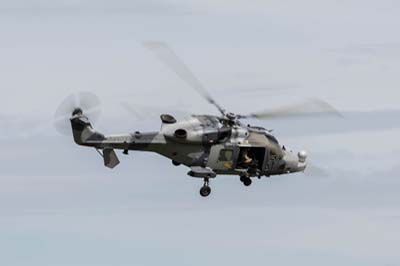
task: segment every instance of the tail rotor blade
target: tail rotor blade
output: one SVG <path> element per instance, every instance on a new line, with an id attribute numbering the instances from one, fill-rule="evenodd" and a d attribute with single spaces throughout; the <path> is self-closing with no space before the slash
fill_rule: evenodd
<path id="1" fill-rule="evenodd" d="M 81 92 L 72 94 L 65 98 L 59 106 L 56 111 L 54 117 L 54 125 L 57 131 L 63 135 L 71 135 L 71 130 L 70 119 L 74 110 L 78 108 L 82 109 L 86 116 L 88 116 L 91 121 L 97 120 L 101 112 L 101 104 L 99 98 L 95 94 L 88 92 Z"/>

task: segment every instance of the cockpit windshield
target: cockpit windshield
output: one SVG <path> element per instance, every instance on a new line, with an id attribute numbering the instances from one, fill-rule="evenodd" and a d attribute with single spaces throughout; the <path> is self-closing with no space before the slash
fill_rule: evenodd
<path id="1" fill-rule="evenodd" d="M 279 144 L 279 143 L 277 139 L 272 135 L 267 133 L 265 133 L 265 135 L 268 139 L 270 141 L 273 143 L 277 144 L 278 146 Z"/>

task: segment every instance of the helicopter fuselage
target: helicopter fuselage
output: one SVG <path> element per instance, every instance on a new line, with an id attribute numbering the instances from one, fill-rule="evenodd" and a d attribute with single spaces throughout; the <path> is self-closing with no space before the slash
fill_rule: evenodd
<path id="1" fill-rule="evenodd" d="M 239 121 L 235 121 L 210 115 L 194 115 L 178 122 L 170 115 L 161 115 L 162 125 L 159 132 L 138 132 L 106 136 L 94 130 L 88 120 L 81 112 L 72 116 L 71 121 L 75 142 L 80 145 L 92 147 L 103 151 L 106 166 L 113 167 L 119 162 L 114 152 L 115 149 L 123 150 L 126 155 L 131 150 L 156 152 L 172 160 L 175 165 L 184 165 L 191 168 L 189 175 L 204 178 L 215 177 L 216 175 L 265 176 L 284 174 L 302 171 L 306 168 L 306 153 L 302 152 L 296 154 L 280 145 L 276 138 L 266 129 L 259 127 L 244 126 Z M 106 165 L 111 160 L 117 160 L 116 164 Z"/>

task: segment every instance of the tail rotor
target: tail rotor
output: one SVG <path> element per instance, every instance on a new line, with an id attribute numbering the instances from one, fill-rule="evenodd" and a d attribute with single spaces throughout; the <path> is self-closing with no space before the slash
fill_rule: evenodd
<path id="1" fill-rule="evenodd" d="M 67 136 L 72 134 L 70 118 L 74 116 L 83 114 L 87 117 L 92 121 L 96 121 L 99 117 L 101 112 L 101 104 L 99 98 L 95 94 L 88 92 L 79 92 L 70 95 L 64 99 L 57 109 L 54 115 L 54 126 L 57 131 L 61 134 Z"/>

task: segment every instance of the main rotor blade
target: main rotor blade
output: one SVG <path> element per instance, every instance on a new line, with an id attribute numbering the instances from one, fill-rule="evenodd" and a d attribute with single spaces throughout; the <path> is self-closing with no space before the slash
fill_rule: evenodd
<path id="1" fill-rule="evenodd" d="M 251 118 L 266 119 L 281 118 L 294 117 L 315 116 L 326 115 L 342 117 L 339 111 L 338 111 L 332 106 L 326 102 L 319 99 L 312 98 L 297 104 L 277 109 L 268 110 L 260 112 L 253 113 L 246 115 L 239 115 L 238 118 Z"/>
<path id="2" fill-rule="evenodd" d="M 132 116 L 130 117 L 134 120 L 140 120 L 159 117 L 161 114 L 166 113 L 167 110 L 172 115 L 179 117 L 179 118 L 188 117 L 191 115 L 190 113 L 182 109 L 181 109 L 177 106 L 169 106 L 162 108 L 158 106 L 151 106 L 147 105 L 145 106 L 141 105 L 137 105 L 126 101 L 123 101 L 119 104 Z"/>
<path id="3" fill-rule="evenodd" d="M 322 178 L 329 177 L 330 175 L 327 171 L 327 170 L 315 165 L 309 162 L 304 172 L 307 176 L 314 177 Z"/>
<path id="4" fill-rule="evenodd" d="M 212 98 L 198 78 L 193 74 L 189 68 L 174 52 L 167 44 L 160 42 L 153 41 L 143 42 L 144 46 L 155 54 L 161 62 L 162 62 L 172 70 L 183 80 L 191 87 L 197 91 L 201 95 L 211 104 L 215 106 L 221 113 L 223 115 L 225 114 L 225 110 Z"/>

